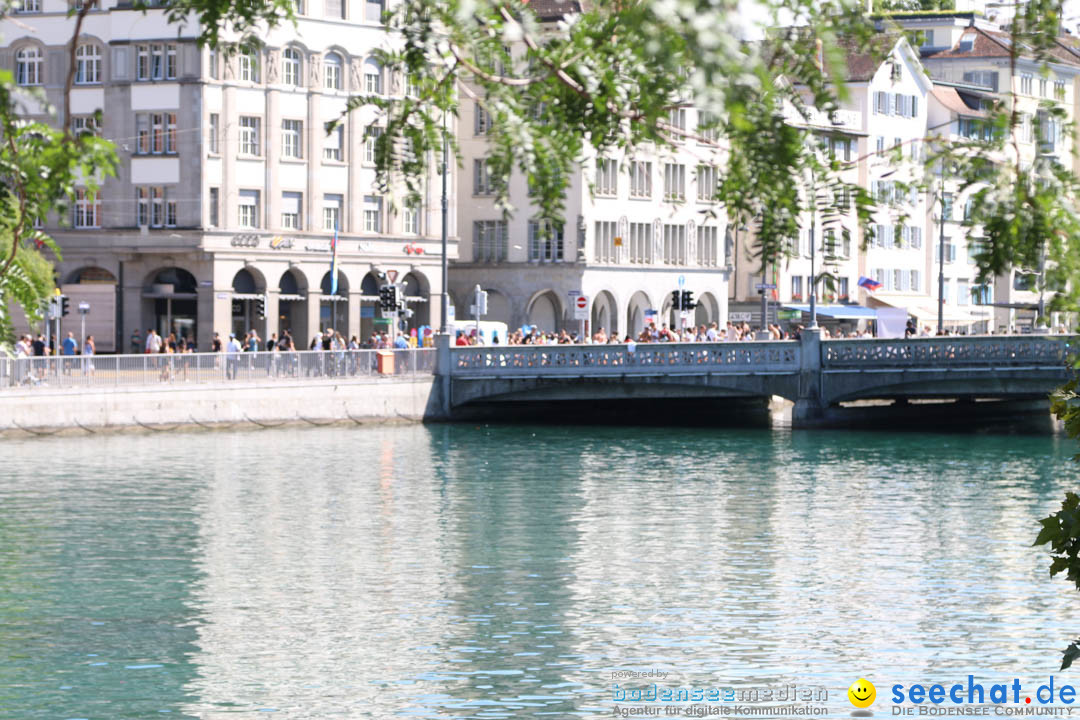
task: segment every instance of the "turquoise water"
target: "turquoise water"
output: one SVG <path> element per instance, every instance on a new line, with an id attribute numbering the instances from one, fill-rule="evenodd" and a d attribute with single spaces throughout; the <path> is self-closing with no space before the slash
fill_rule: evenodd
<path id="1" fill-rule="evenodd" d="M 1064 490 L 1080 487 L 1069 440 L 1051 437 L 532 427 L 458 425 L 96 437 L 2 442 L 4 482 L 0 486 L 0 718 L 389 718 L 611 717 L 612 686 L 643 687 L 646 681 L 612 680 L 613 670 L 668 671 L 667 686 L 825 686 L 831 713 L 847 714 L 842 692 L 857 676 L 872 678 L 885 699 L 889 684 L 1017 677 L 1038 684 L 1057 669 L 1061 649 L 1078 631 L 1077 595 L 1064 580 L 1050 581 L 1043 549 L 1031 548 L 1038 518 L 1057 507 Z"/>

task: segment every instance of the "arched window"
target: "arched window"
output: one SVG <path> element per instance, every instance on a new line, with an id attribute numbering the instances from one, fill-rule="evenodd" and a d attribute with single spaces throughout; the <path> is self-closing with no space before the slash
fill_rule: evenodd
<path id="1" fill-rule="evenodd" d="M 338 90 L 342 89 L 342 61 L 341 56 L 336 53 L 328 53 L 324 59 L 324 87 L 327 89 Z"/>
<path id="2" fill-rule="evenodd" d="M 40 85 L 42 78 L 42 54 L 39 48 L 30 46 L 20 49 L 16 54 L 16 78 L 17 84 L 25 86 L 32 85 Z"/>
<path id="3" fill-rule="evenodd" d="M 381 95 L 383 91 L 382 73 L 382 69 L 378 62 L 373 59 L 368 59 L 364 64 L 364 93 L 371 95 Z"/>
<path id="4" fill-rule="evenodd" d="M 283 81 L 286 86 L 300 86 L 302 77 L 302 61 L 300 51 L 295 48 L 287 48 L 283 54 Z"/>
<path id="5" fill-rule="evenodd" d="M 75 84 L 95 84 L 101 82 L 101 53 L 99 47 L 93 44 L 83 44 L 76 49 L 76 69 Z"/>

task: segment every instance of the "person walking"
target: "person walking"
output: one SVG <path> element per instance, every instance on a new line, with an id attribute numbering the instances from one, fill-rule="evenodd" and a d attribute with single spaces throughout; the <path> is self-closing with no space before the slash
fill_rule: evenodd
<path id="1" fill-rule="evenodd" d="M 84 343 L 83 352 L 83 369 L 85 375 L 93 375 L 95 368 L 93 361 L 93 357 L 96 351 L 94 339 L 92 335 L 88 335 Z"/>
<path id="2" fill-rule="evenodd" d="M 70 374 L 74 356 L 77 354 L 78 347 L 78 343 L 74 337 L 73 332 L 69 332 L 62 343 L 62 353 L 65 357 L 63 364 L 65 374 Z"/>

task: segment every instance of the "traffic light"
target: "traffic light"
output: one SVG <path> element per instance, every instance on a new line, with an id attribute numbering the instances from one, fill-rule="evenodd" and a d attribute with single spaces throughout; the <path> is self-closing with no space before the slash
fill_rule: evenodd
<path id="1" fill-rule="evenodd" d="M 379 288 L 380 308 L 384 311 L 394 311 L 397 307 L 397 288 L 393 285 L 384 285 Z"/>
<path id="2" fill-rule="evenodd" d="M 673 309 L 677 310 L 681 310 L 681 299 L 679 290 L 674 290 L 671 294 L 671 300 Z"/>
<path id="3" fill-rule="evenodd" d="M 696 307 L 693 296 L 693 292 L 688 290 L 682 290 L 682 310 L 690 310 Z"/>
<path id="4" fill-rule="evenodd" d="M 64 317 L 68 316 L 70 311 L 69 300 L 68 296 L 64 295 L 60 295 L 61 309 L 61 316 Z"/>
<path id="5" fill-rule="evenodd" d="M 266 296 L 264 295 L 257 298 L 255 302 L 256 314 L 258 318 L 263 319 L 266 317 Z"/>

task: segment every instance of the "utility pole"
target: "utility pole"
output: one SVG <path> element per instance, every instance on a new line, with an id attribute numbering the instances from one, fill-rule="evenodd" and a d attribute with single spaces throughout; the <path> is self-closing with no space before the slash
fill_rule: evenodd
<path id="1" fill-rule="evenodd" d="M 944 186 L 945 164 L 942 160 L 941 170 L 939 196 L 940 194 L 941 214 L 939 224 L 939 244 L 938 307 L 937 335 L 942 336 L 944 331 L 943 315 L 944 303 L 944 274 L 945 252 L 945 199 Z"/>
<path id="2" fill-rule="evenodd" d="M 448 164 L 448 143 L 446 131 L 446 112 L 443 112 L 443 121 L 442 178 L 441 211 L 441 281 L 442 285 L 440 334 L 446 334 L 448 330 L 447 318 L 448 314 L 448 262 L 447 257 L 448 235 L 448 192 L 447 188 Z"/>

